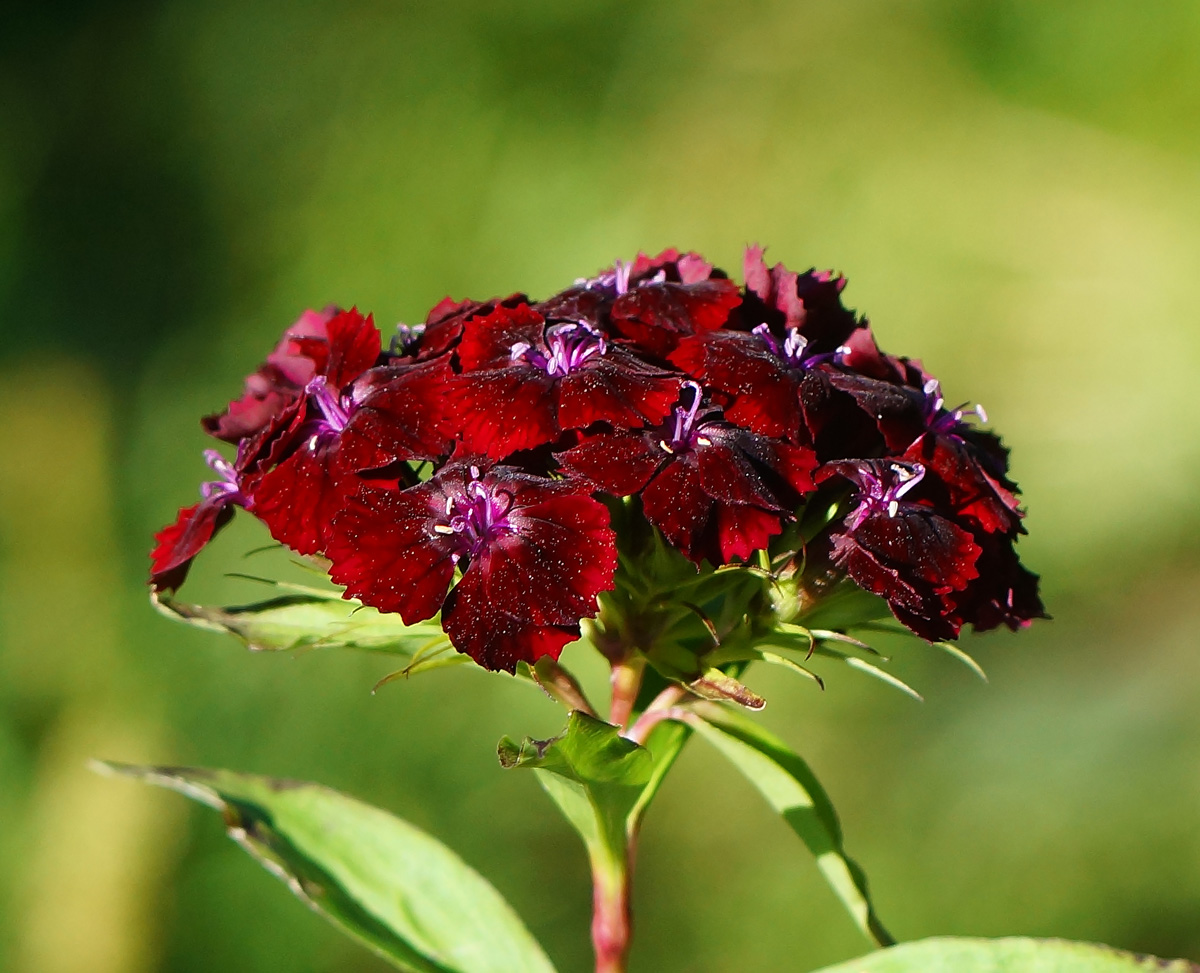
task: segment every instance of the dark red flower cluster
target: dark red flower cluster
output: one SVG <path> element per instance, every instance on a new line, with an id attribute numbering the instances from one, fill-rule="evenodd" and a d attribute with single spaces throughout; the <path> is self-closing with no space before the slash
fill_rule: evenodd
<path id="1" fill-rule="evenodd" d="M 276 539 L 304 555 L 323 555 L 346 595 L 415 623 L 438 614 L 452 643 L 488 668 L 513 670 L 518 661 L 557 655 L 597 610 L 597 595 L 613 586 L 618 550 L 606 503 L 635 496 L 646 521 L 696 565 L 720 566 L 771 548 L 817 492 L 843 512 L 808 546 L 824 544 L 828 564 L 887 601 L 901 622 L 928 639 L 953 638 L 967 621 L 977 629 L 1021 625 L 1042 614 L 1036 577 L 1020 566 L 1012 545 L 1022 527 L 1003 445 L 965 420 L 983 410 L 947 409 L 938 384 L 916 362 L 881 354 L 865 322 L 841 305 L 842 277 L 767 267 L 760 248 L 747 251 L 744 289 L 695 254 L 670 251 L 617 266 L 537 304 L 520 295 L 484 303 L 442 301 L 418 327 L 400 326 L 386 349 L 371 319 L 353 310 L 304 314 L 225 411 L 202 422 L 208 433 L 237 447 L 233 462 L 207 452 L 217 479 L 157 537 L 150 582 L 157 590 L 177 589 L 194 557 L 239 506 L 261 519 Z"/>

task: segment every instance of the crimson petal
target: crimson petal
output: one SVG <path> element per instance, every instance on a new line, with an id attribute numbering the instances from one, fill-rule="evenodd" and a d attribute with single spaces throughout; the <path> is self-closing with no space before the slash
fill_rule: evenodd
<path id="1" fill-rule="evenodd" d="M 217 495 L 189 507 L 180 509 L 175 521 L 154 535 L 156 544 L 150 555 L 152 561 L 150 584 L 155 591 L 175 591 L 183 584 L 194 558 L 221 528 L 232 518 L 233 508 L 227 496 Z"/>

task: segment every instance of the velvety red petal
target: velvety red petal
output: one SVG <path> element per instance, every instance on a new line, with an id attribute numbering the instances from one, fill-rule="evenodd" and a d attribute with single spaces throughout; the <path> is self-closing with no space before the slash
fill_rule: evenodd
<path id="1" fill-rule="evenodd" d="M 233 508 L 226 498 L 214 497 L 192 506 L 180 509 L 175 521 L 153 536 L 156 543 L 150 555 L 152 561 L 150 583 L 155 590 L 176 591 L 185 579 L 193 559 L 233 515 Z"/>
<path id="2" fill-rule="evenodd" d="M 899 567 L 914 578 L 945 591 L 961 590 L 979 574 L 976 565 L 980 550 L 969 533 L 945 518 L 921 508 L 902 505 L 894 517 L 883 513 L 868 516 L 852 533 L 859 547 L 867 550 L 877 559 Z"/>
<path id="3" fill-rule="evenodd" d="M 342 469 L 351 472 L 378 469 L 400 460 L 428 460 L 450 452 L 453 437 L 448 434 L 449 386 L 453 378 L 447 363 L 439 361 L 414 365 L 385 366 L 366 373 L 356 387 L 356 398 L 361 392 L 362 398 L 341 435 L 337 458 Z"/>
<path id="4" fill-rule="evenodd" d="M 862 588 L 887 600 L 894 615 L 913 632 L 930 641 L 951 639 L 957 636 L 961 623 L 948 609 L 944 596 L 928 585 L 915 583 L 902 568 L 882 562 L 871 552 L 859 545 L 853 536 L 835 534 L 832 555 L 834 562 L 844 567 L 855 582 Z"/>
<path id="5" fill-rule="evenodd" d="M 917 440 L 904 454 L 904 460 L 920 463 L 935 474 L 937 479 L 946 488 L 948 505 L 956 514 L 973 522 L 986 532 L 1015 532 L 1021 529 L 1019 505 L 1016 497 L 987 474 L 965 444 L 950 438 L 928 433 Z"/>
<path id="6" fill-rule="evenodd" d="M 534 664 L 542 655 L 558 659 L 564 646 L 580 636 L 580 626 L 546 626 L 533 623 L 520 612 L 488 595 L 483 579 L 482 567 L 473 563 L 447 598 L 443 616 L 444 629 L 455 647 L 489 670 L 514 672 L 519 661 Z"/>
<path id="7" fill-rule="evenodd" d="M 460 431 L 465 449 L 470 452 L 501 459 L 518 450 L 529 449 L 554 441 L 562 431 L 557 421 L 553 380 L 536 367 L 515 367 L 473 372 L 457 376 L 448 387 L 449 418 Z"/>
<path id="8" fill-rule="evenodd" d="M 803 427 L 798 392 L 800 374 L 789 369 L 785 363 L 766 348 L 758 336 L 741 332 L 719 332 L 684 341 L 676 352 L 683 351 L 686 359 L 695 355 L 686 345 L 703 340 L 704 354 L 703 377 L 706 383 L 734 396 L 733 402 L 725 414 L 730 421 L 764 435 L 798 437 Z M 672 361 L 679 363 L 678 354 L 672 354 Z"/>
<path id="9" fill-rule="evenodd" d="M 717 509 L 717 532 L 722 558 L 726 563 L 735 557 L 748 561 L 756 550 L 765 549 L 772 537 L 781 532 L 784 521 L 780 514 L 746 505 L 719 505 Z"/>
<path id="10" fill-rule="evenodd" d="M 335 443 L 315 444 L 311 439 L 274 469 L 262 475 L 256 482 L 253 489 L 251 511 L 265 523 L 273 537 L 299 553 L 306 555 L 320 553 L 325 549 L 333 516 L 340 510 L 348 484 L 346 477 L 338 475 L 334 463 Z"/>
<path id="11" fill-rule="evenodd" d="M 488 668 L 513 670 L 520 659 L 531 663 L 546 653 L 556 657 L 562 646 L 579 635 L 579 620 L 597 613 L 596 594 L 612 587 L 617 557 L 607 509 L 572 484 L 519 474 L 499 467 L 484 476 L 484 483 L 511 493 L 512 505 L 506 519 L 509 530 L 492 540 L 471 563 L 447 601 L 444 616 L 446 630 L 455 646 Z"/>
<path id="12" fill-rule="evenodd" d="M 332 388 L 339 389 L 349 384 L 377 363 L 382 350 L 380 334 L 369 314 L 365 319 L 355 308 L 334 316 L 327 324 L 329 348 L 329 353 L 324 372 Z"/>
<path id="13" fill-rule="evenodd" d="M 586 480 L 614 496 L 632 495 L 642 489 L 669 456 L 652 442 L 648 436 L 637 434 L 599 433 L 588 437 L 572 449 L 556 454 L 556 458 L 569 472 Z"/>
<path id="14" fill-rule="evenodd" d="M 850 395 L 862 410 L 873 418 L 890 451 L 902 452 L 926 430 L 923 407 L 924 395 L 918 390 L 852 373 L 829 369 L 826 373 L 830 383 L 837 389 Z"/>
<path id="15" fill-rule="evenodd" d="M 724 504 L 750 504 L 779 510 L 776 499 L 761 476 L 748 461 L 742 451 L 727 443 L 713 442 L 712 445 L 697 448 L 695 458 L 699 474 L 699 485 L 708 496 Z"/>
<path id="16" fill-rule="evenodd" d="M 882 455 L 887 448 L 874 416 L 855 402 L 854 397 L 838 390 L 832 383 L 832 369 L 823 366 L 806 371 L 799 385 L 799 397 L 805 425 L 819 457 L 824 461 L 848 457 L 868 457 Z"/>
<path id="17" fill-rule="evenodd" d="M 620 349 L 611 349 L 607 355 L 561 378 L 558 384 L 558 423 L 562 429 L 584 428 L 596 422 L 605 421 L 618 428 L 635 428 L 659 423 L 669 414 L 679 395 L 681 383 L 677 376 L 657 370 L 649 370 Z"/>
<path id="18" fill-rule="evenodd" d="M 682 460 L 668 463 L 642 492 L 643 510 L 647 520 L 660 530 L 669 543 L 697 564 L 706 558 L 714 559 L 718 552 L 713 549 L 712 538 L 706 534 L 714 504 L 712 500 L 701 488 L 699 474 L 695 465 Z"/>
<path id="19" fill-rule="evenodd" d="M 346 595 L 383 611 L 399 612 L 407 625 L 430 618 L 440 610 L 456 567 L 453 559 L 454 541 L 433 530 L 444 501 L 437 489 L 426 482 L 402 491 L 360 486 L 357 493 L 349 497 L 334 519 L 325 553 L 331 562 L 330 577 L 336 583 L 346 586 Z"/>
<path id="20" fill-rule="evenodd" d="M 461 342 L 458 347 L 458 357 L 464 372 L 503 367 L 511 361 L 512 346 L 519 342 L 535 344 L 541 341 L 545 325 L 544 319 L 528 305 L 521 304 L 515 307 L 497 306 L 490 314 L 474 316 L 464 323 Z"/>
<path id="21" fill-rule="evenodd" d="M 1022 566 L 1010 539 L 994 535 L 976 538 L 982 549 L 978 563 L 979 577 L 970 583 L 963 592 L 952 595 L 957 613 L 977 631 L 984 631 L 1004 625 L 1014 631 L 1026 626 L 1035 618 L 1048 618 L 1038 591 L 1039 577 Z"/>
<path id="22" fill-rule="evenodd" d="M 725 323 L 731 310 L 741 302 L 740 290 L 734 282 L 721 278 L 714 278 L 691 284 L 650 283 L 635 287 L 617 299 L 609 313 L 617 331 L 654 355 L 666 357 L 682 337 L 719 328 Z"/>

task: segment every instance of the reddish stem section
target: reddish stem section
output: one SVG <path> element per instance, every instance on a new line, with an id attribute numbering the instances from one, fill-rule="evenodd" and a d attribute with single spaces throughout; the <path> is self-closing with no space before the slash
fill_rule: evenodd
<path id="1" fill-rule="evenodd" d="M 621 863 L 593 861 L 593 875 L 594 881 L 592 937 L 596 959 L 595 973 L 625 973 L 632 934 L 631 889 L 631 870 L 634 846 L 631 838 L 627 851 L 627 860 Z"/>

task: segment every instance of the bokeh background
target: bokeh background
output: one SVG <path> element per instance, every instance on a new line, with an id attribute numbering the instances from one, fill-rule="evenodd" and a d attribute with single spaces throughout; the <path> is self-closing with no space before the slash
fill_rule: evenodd
<path id="1" fill-rule="evenodd" d="M 771 701 L 762 718 L 807 756 L 839 804 L 851 851 L 870 873 L 882 916 L 901 938 L 948 934 L 1063 936 L 1200 959 L 1200 405 L 1200 5 L 1192 0 L 838 0 L 659 0 L 452 0 L 417 2 L 50 0 L 7 11 L 0 35 L 0 893 L 0 968 L 18 973 L 380 972 L 382 964 L 311 914 L 224 837 L 216 817 L 174 796 L 88 773 L 87 757 L 213 765 L 322 781 L 400 812 L 455 847 L 511 899 L 564 972 L 589 969 L 587 875 L 580 847 L 529 777 L 500 771 L 493 750 L 501 734 L 551 735 L 562 721 L 556 707 L 509 679 L 456 668 L 369 693 L 388 661 L 364 655 L 253 656 L 231 641 L 169 624 L 145 604 L 148 537 L 193 498 L 205 470 L 197 416 L 220 407 L 300 310 L 333 302 L 374 310 L 381 325 L 418 320 L 442 295 L 545 294 L 639 249 L 691 247 L 737 272 L 743 245 L 757 240 L 788 265 L 839 268 L 886 350 L 922 357 L 955 400 L 982 401 L 1011 446 L 1029 512 L 1022 556 L 1041 575 L 1054 620 L 1021 634 L 964 639 L 992 682 L 913 642 L 895 647 L 895 668 L 928 697 L 922 706 L 850 671 L 831 673 L 828 689 L 763 672 L 750 679 Z M 810 970 L 866 949 L 797 841 L 714 752 L 694 742 L 649 817 L 637 880 L 636 971 Z M 226 570 L 270 570 L 241 556 L 267 539 L 247 521 L 221 537 L 190 582 L 196 599 L 236 596 Z M 565 658 L 599 679 L 591 661 L 570 648 Z"/>

